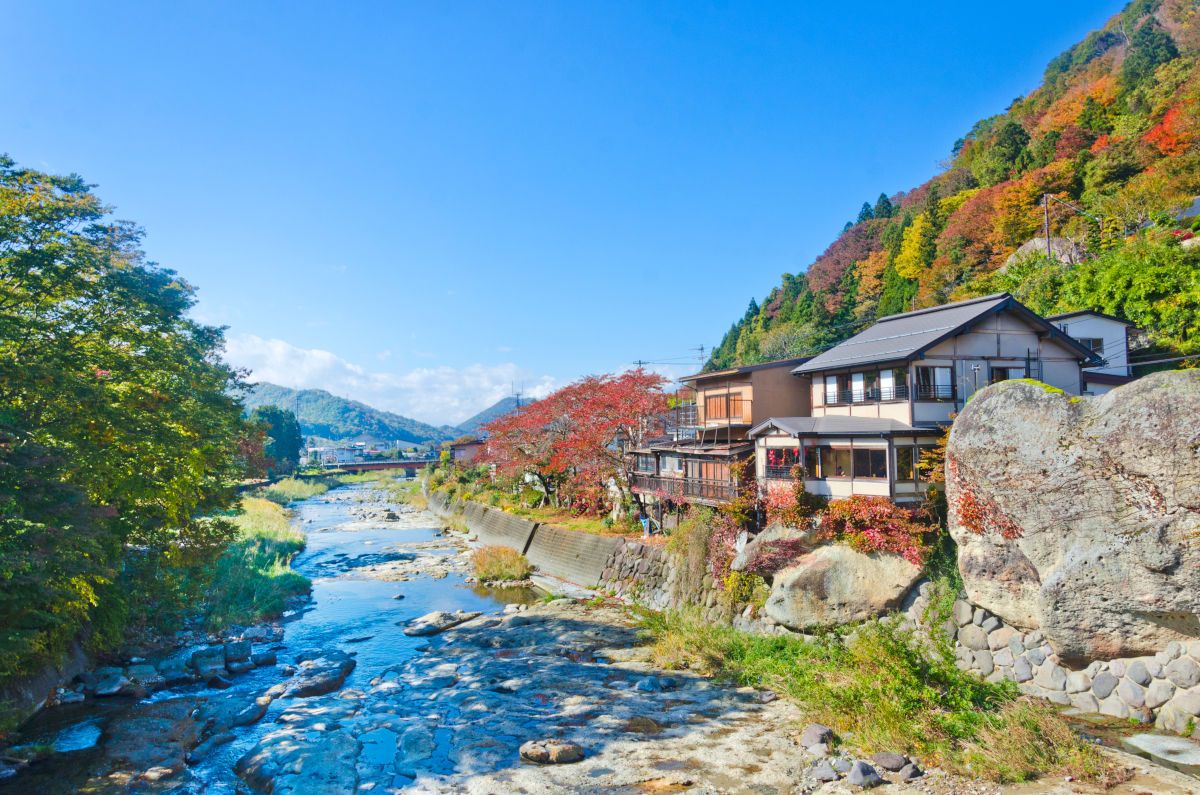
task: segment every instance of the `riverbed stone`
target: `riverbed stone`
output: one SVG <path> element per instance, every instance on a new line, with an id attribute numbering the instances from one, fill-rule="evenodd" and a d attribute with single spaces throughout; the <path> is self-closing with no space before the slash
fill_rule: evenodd
<path id="1" fill-rule="evenodd" d="M 1101 714 L 1122 719 L 1128 718 L 1130 714 L 1129 707 L 1116 693 L 1100 701 L 1099 715 Z"/>
<path id="2" fill-rule="evenodd" d="M 855 761 L 846 776 L 847 783 L 867 789 L 873 788 L 885 783 L 883 778 L 879 774 L 872 766 L 862 761 Z"/>
<path id="3" fill-rule="evenodd" d="M 1037 675 L 1034 680 L 1036 684 L 1048 690 L 1059 691 L 1064 690 L 1067 680 L 1066 672 L 1059 666 L 1052 663 L 1046 663 L 1039 667 Z"/>
<path id="4" fill-rule="evenodd" d="M 996 666 L 1005 667 L 1011 667 L 1015 662 L 1013 652 L 1007 648 L 1003 648 L 993 653 L 993 662 Z"/>
<path id="5" fill-rule="evenodd" d="M 968 624 L 960 629 L 958 635 L 958 639 L 961 644 L 967 648 L 973 650 L 979 650 L 986 649 L 988 645 L 987 633 L 980 627 L 974 624 Z"/>
<path id="6" fill-rule="evenodd" d="M 1046 656 L 1043 650 L 1039 647 L 1033 647 L 1026 650 L 1025 655 L 1032 665 L 1039 666 L 1045 662 Z"/>
<path id="7" fill-rule="evenodd" d="M 1200 666 L 1195 661 L 1188 657 L 1181 657 L 1170 662 L 1164 669 L 1165 676 L 1176 686 L 1182 688 L 1189 688 L 1200 684 Z"/>
<path id="8" fill-rule="evenodd" d="M 1144 706 L 1145 702 L 1145 692 L 1143 688 L 1127 679 L 1121 682 L 1117 688 L 1117 694 L 1128 706 L 1136 708 Z"/>
<path id="9" fill-rule="evenodd" d="M 1089 713 L 1098 713 L 1100 706 L 1096 696 L 1089 692 L 1081 692 L 1072 695 L 1069 697 L 1071 705 L 1082 712 Z"/>
<path id="10" fill-rule="evenodd" d="M 1186 692 L 1181 694 L 1177 694 L 1172 703 L 1180 710 L 1194 716 L 1200 716 L 1200 689 Z"/>
<path id="11" fill-rule="evenodd" d="M 249 641 L 242 640 L 224 644 L 223 648 L 224 656 L 225 664 L 243 662 L 250 660 L 252 646 Z"/>
<path id="12" fill-rule="evenodd" d="M 909 763 L 908 758 L 901 754 L 893 752 L 878 752 L 871 755 L 871 760 L 877 765 L 885 770 L 894 772 L 899 770 Z"/>
<path id="13" fill-rule="evenodd" d="M 1065 689 L 1067 693 L 1072 694 L 1083 692 L 1090 690 L 1092 686 L 1092 681 L 1086 672 L 1080 671 L 1073 671 L 1068 674 Z"/>
<path id="14" fill-rule="evenodd" d="M 1125 676 L 1131 681 L 1138 685 L 1143 686 L 1149 685 L 1152 677 L 1147 669 L 1146 663 L 1140 659 L 1136 659 L 1129 663 L 1127 667 Z"/>
<path id="15" fill-rule="evenodd" d="M 409 622 L 403 631 L 405 635 L 416 636 L 428 636 L 436 634 L 478 617 L 483 613 L 479 611 L 464 611 L 460 610 L 455 612 L 437 611 L 431 612 Z"/>
<path id="16" fill-rule="evenodd" d="M 988 633 L 988 649 L 994 652 L 1008 647 L 1009 642 L 1014 634 L 1014 630 L 1007 627 L 1000 627 Z"/>
<path id="17" fill-rule="evenodd" d="M 820 724 L 810 724 L 804 729 L 799 742 L 802 747 L 809 748 L 818 744 L 823 744 L 828 747 L 832 747 L 834 742 L 834 734 L 830 727 Z"/>
<path id="18" fill-rule="evenodd" d="M 1145 697 L 1145 706 L 1152 709 L 1156 709 L 1167 702 L 1174 696 L 1176 689 L 1174 685 L 1168 681 L 1162 680 L 1157 680 L 1147 689 Z"/>
<path id="19" fill-rule="evenodd" d="M 1112 691 L 1117 687 L 1119 680 L 1116 676 L 1106 670 L 1094 676 L 1092 684 L 1092 690 L 1096 697 L 1102 701 L 1108 698 Z"/>
<path id="20" fill-rule="evenodd" d="M 1033 677 L 1033 667 L 1028 658 L 1023 656 L 1015 661 L 1013 668 L 1013 675 L 1014 681 L 1021 683 L 1030 681 Z"/>
<path id="21" fill-rule="evenodd" d="M 924 776 L 924 772 L 917 764 L 910 762 L 900 769 L 898 776 L 901 782 L 908 782 Z"/>
<path id="22" fill-rule="evenodd" d="M 967 602 L 963 600 L 956 600 L 952 609 L 952 617 L 957 627 L 962 627 L 972 622 L 973 610 L 972 606 Z"/>
<path id="23" fill-rule="evenodd" d="M 830 761 L 823 759 L 811 768 L 808 774 L 810 777 L 820 782 L 831 782 L 836 781 L 840 778 L 839 774 L 833 767 Z"/>
<path id="24" fill-rule="evenodd" d="M 294 676 L 289 682 L 283 694 L 284 698 L 303 698 L 322 695 L 339 689 L 357 663 L 352 656 L 340 650 L 328 650 L 312 658 L 301 661 Z"/>
<path id="25" fill-rule="evenodd" d="M 974 668 L 976 668 L 981 676 L 986 676 L 991 674 L 995 668 L 993 656 L 991 652 L 986 650 L 979 650 L 974 653 Z"/>
<path id="26" fill-rule="evenodd" d="M 581 761 L 584 757 L 584 751 L 578 744 L 559 739 L 530 740 L 519 747 L 519 754 L 521 759 L 538 764 L 567 764 Z"/>

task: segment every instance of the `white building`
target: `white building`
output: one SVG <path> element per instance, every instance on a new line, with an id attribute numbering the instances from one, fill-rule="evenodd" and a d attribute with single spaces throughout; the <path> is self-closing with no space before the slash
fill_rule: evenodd
<path id="1" fill-rule="evenodd" d="M 1084 394 L 1094 395 L 1103 393 L 1132 380 L 1132 368 L 1129 358 L 1129 335 L 1135 324 L 1097 311 L 1086 310 L 1050 316 L 1045 318 L 1055 326 L 1082 344 L 1103 360 L 1101 365 L 1083 368 Z"/>

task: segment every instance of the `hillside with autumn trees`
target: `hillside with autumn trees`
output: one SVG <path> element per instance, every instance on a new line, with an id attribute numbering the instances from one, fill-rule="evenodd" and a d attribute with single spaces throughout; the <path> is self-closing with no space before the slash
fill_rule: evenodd
<path id="1" fill-rule="evenodd" d="M 1147 332 L 1149 343 L 1160 352 L 1200 352 L 1200 249 L 1181 243 L 1192 236 L 1195 219 L 1176 220 L 1200 190 L 1200 14 L 1192 0 L 1136 0 L 1099 29 L 1048 63 L 1042 85 L 1000 114 L 980 121 L 954 144 L 945 170 L 917 188 L 867 201 L 834 242 L 802 274 L 786 274 L 761 304 L 754 300 L 713 351 L 706 370 L 816 353 L 856 333 L 877 317 L 1005 290 L 1042 314 L 1092 308 L 1129 319 Z M 1019 247 L 1043 233 L 1043 195 L 1060 200 L 1050 202 L 1051 237 L 1060 238 L 1076 256 L 1046 257 L 1044 249 L 1009 260 Z"/>

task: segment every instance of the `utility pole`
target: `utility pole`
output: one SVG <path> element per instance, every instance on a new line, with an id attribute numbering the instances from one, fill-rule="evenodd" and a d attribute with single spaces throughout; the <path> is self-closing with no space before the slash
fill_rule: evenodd
<path id="1" fill-rule="evenodd" d="M 1050 236 L 1049 215 L 1049 206 L 1050 194 L 1046 193 L 1043 196 L 1044 218 L 1044 233 L 1046 244 L 1046 250 L 1047 258 L 1052 257 Z"/>

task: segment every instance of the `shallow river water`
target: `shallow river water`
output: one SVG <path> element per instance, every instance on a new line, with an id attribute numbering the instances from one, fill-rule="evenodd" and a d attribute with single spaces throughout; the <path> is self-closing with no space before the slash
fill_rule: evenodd
<path id="1" fill-rule="evenodd" d="M 356 653 L 357 665 L 343 687 L 362 687 L 388 667 L 412 658 L 428 639 L 403 635 L 402 627 L 407 621 L 435 610 L 499 612 L 507 602 L 530 602 L 534 595 L 526 589 L 492 590 L 466 584 L 460 572 L 437 579 L 422 574 L 402 582 L 375 579 L 354 571 L 359 567 L 398 558 L 408 545 L 437 540 L 441 534 L 431 514 L 402 514 L 402 522 L 374 522 L 357 519 L 352 509 L 379 493 L 362 486 L 345 486 L 294 505 L 293 523 L 307 534 L 307 548 L 293 561 L 293 568 L 312 580 L 311 600 L 285 620 L 283 643 L 273 645 L 281 663 L 291 662 L 298 653 L 335 648 Z M 103 750 L 105 728 L 136 702 L 119 698 L 52 707 L 42 711 L 24 727 L 19 742 L 53 746 L 58 753 L 0 784 L 0 793 L 32 792 L 57 793 L 77 792 L 97 784 L 95 774 L 105 766 Z M 252 725 L 234 729 L 237 738 L 187 770 L 182 792 L 231 793 L 239 783 L 232 767 L 273 725 L 271 717 L 283 707 L 277 701 L 265 718 Z M 282 679 L 274 667 L 270 666 L 232 677 L 233 685 L 225 694 L 258 694 Z M 148 700 L 191 699 L 212 691 L 200 684 L 156 692 Z M 452 549 L 432 550 L 435 554 L 453 554 Z"/>

